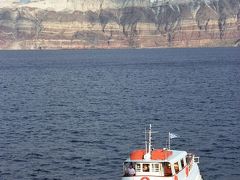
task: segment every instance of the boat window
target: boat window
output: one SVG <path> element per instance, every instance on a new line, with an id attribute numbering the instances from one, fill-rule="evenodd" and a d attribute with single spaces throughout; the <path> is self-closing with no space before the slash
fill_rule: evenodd
<path id="1" fill-rule="evenodd" d="M 187 165 L 186 160 L 186 156 L 184 159 L 184 167 Z"/>
<path id="2" fill-rule="evenodd" d="M 176 175 L 179 171 L 179 165 L 177 161 L 175 164 L 174 162 L 174 167 Z"/>
<path id="3" fill-rule="evenodd" d="M 158 164 L 152 164 L 152 172 L 160 172 L 160 165 Z"/>
<path id="4" fill-rule="evenodd" d="M 164 172 L 164 176 L 172 176 L 171 164 L 168 162 L 164 162 L 163 165 Z"/>
<path id="5" fill-rule="evenodd" d="M 181 159 L 181 164 L 182 170 L 184 167 L 184 161 L 185 160 Z"/>
<path id="6" fill-rule="evenodd" d="M 143 164 L 143 172 L 149 172 L 149 164 Z"/>
<path id="7" fill-rule="evenodd" d="M 136 164 L 136 172 L 141 172 L 141 164 Z"/>

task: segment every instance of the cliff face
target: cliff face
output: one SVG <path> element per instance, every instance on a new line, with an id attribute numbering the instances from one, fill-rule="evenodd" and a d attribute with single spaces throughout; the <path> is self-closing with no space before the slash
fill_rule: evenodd
<path id="1" fill-rule="evenodd" d="M 61 4 L 53 8 L 55 0 L 43 1 L 35 1 L 27 4 L 22 4 L 16 3 L 11 6 L 0 7 L 0 49 L 37 49 L 41 48 L 45 49 L 72 48 L 97 48 L 160 47 L 192 47 L 215 46 L 232 46 L 239 44 L 240 36 L 240 0 L 217 0 L 207 1 L 201 0 L 163 1 L 133 0 L 93 0 L 88 2 L 81 0 L 63 0 Z"/>

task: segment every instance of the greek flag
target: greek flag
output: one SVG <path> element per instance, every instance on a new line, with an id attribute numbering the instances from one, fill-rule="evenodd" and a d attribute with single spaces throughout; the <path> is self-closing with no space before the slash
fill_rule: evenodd
<path id="1" fill-rule="evenodd" d="M 181 137 L 178 135 L 173 133 L 169 133 L 169 138 L 171 139 Z"/>

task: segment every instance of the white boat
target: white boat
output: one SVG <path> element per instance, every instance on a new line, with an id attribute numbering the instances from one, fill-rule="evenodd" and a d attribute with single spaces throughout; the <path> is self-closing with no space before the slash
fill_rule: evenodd
<path id="1" fill-rule="evenodd" d="M 151 124 L 149 130 L 145 132 L 148 137 L 145 141 L 145 149 L 140 149 L 132 151 L 128 159 L 124 161 L 123 166 L 123 173 L 122 180 L 203 180 L 198 166 L 199 161 L 199 157 L 196 157 L 194 154 L 188 153 L 185 151 L 174 150 L 170 149 L 170 142 L 171 138 L 177 137 L 173 134 L 169 133 L 168 144 L 168 148 L 156 149 L 152 148 L 152 135 Z"/>

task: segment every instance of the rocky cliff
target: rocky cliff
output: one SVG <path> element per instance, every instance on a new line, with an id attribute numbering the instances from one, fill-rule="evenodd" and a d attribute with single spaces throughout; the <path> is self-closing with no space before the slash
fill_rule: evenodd
<path id="1" fill-rule="evenodd" d="M 213 47 L 220 46 L 233 46 L 239 44 L 240 38 L 240 0 L 184 0 L 160 1 L 156 0 L 152 1 L 146 0 L 92 0 L 88 2 L 83 0 L 62 0 L 61 2 L 54 0 L 36 0 L 25 4 L 13 1 L 0 5 L 0 49 L 57 49 L 80 48 L 125 48 L 132 47 L 137 48 L 160 47 L 204 47 L 209 46 Z"/>

